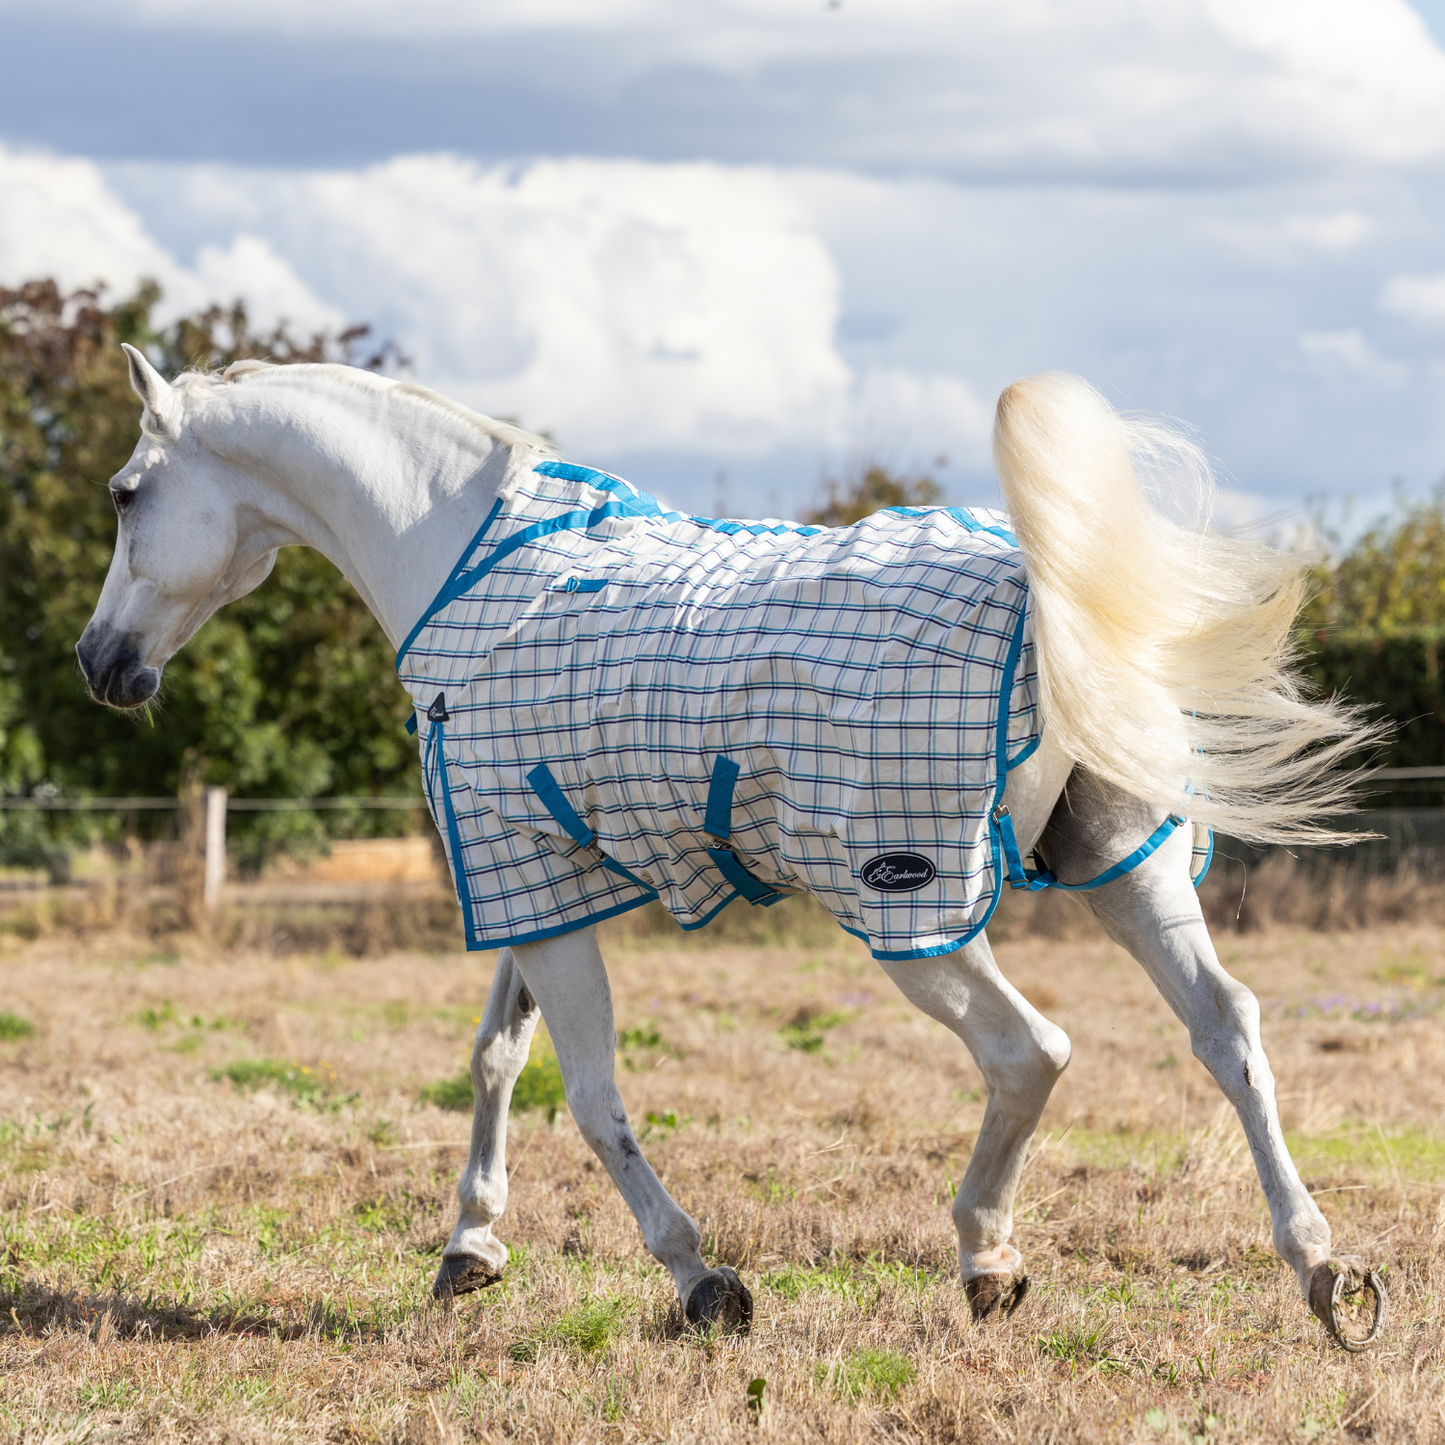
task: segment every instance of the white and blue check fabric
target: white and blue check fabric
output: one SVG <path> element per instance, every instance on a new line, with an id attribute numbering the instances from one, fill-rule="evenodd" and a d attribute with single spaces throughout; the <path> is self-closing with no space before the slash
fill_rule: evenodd
<path id="1" fill-rule="evenodd" d="M 985 926 L 1004 880 L 998 831 L 990 820 L 1010 769 L 1036 748 L 1040 729 L 1024 560 L 1000 513 L 949 508 L 892 508 L 847 528 L 715 521 L 668 512 L 626 482 L 589 468 L 545 460 L 507 490 L 398 654 L 398 671 L 415 702 L 427 791 L 458 890 L 469 948 L 487 949 L 560 935 L 659 898 L 684 928 L 698 928 L 738 896 L 765 903 L 791 891 L 810 891 L 881 959 L 905 959 L 957 950 Z"/>

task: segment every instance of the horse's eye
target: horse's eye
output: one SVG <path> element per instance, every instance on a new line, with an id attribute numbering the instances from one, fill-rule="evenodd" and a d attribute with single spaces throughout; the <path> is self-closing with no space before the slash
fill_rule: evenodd
<path id="1" fill-rule="evenodd" d="M 112 499 L 118 512 L 122 512 L 128 508 L 135 499 L 136 489 L 117 489 L 111 489 Z"/>

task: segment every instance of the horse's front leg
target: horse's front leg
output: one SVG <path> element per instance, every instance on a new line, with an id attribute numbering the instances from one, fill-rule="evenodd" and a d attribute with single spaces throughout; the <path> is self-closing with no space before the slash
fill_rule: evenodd
<path id="1" fill-rule="evenodd" d="M 885 969 L 912 1003 L 947 1026 L 964 1042 L 985 1080 L 987 1099 L 983 1123 L 951 1210 L 958 1234 L 960 1271 L 976 1320 L 1013 1312 L 1029 1288 L 1020 1253 L 1010 1243 L 1014 1199 L 1029 1145 L 1053 1086 L 1070 1058 L 1070 1043 L 1064 1032 L 1036 1011 L 1000 974 L 986 939 L 981 936 L 957 952 L 937 958 L 883 963 Z"/>
<path id="2" fill-rule="evenodd" d="M 563 1077 L 568 1105 L 581 1133 L 613 1179 L 640 1226 L 647 1249 L 671 1272 L 688 1321 L 696 1326 L 715 1325 L 726 1331 L 747 1332 L 752 1318 L 752 1297 L 732 1268 L 709 1269 L 700 1256 L 701 1236 L 694 1222 L 671 1197 L 641 1153 L 614 1081 L 616 1040 L 609 983 L 593 927 L 557 938 L 516 947 L 513 951 L 520 973 L 545 1018 Z"/>
<path id="3" fill-rule="evenodd" d="M 1191 843 L 1189 829 L 1181 828 L 1135 870 L 1098 890 L 1079 895 L 1110 936 L 1137 959 L 1190 1034 L 1192 1052 L 1210 1071 L 1241 1121 L 1271 1213 L 1274 1248 L 1295 1272 L 1306 1303 L 1347 1349 L 1369 1343 L 1384 1323 L 1386 1300 L 1382 1284 L 1343 1261 L 1331 1261 L 1331 1229 L 1302 1183 L 1285 1144 L 1278 1115 L 1273 1075 L 1262 1045 L 1257 999 L 1218 963 L 1189 874 Z M 1043 839 L 1043 849 L 1053 870 L 1064 881 L 1080 881 L 1125 854 L 1160 821 L 1143 806 L 1084 774 L 1076 774 Z M 1342 1317 L 1342 1296 L 1375 1296 L 1366 1318 L 1356 1326 Z"/>
<path id="4" fill-rule="evenodd" d="M 474 1094 L 474 1112 L 469 1156 L 458 1185 L 459 1217 L 446 1246 L 432 1294 L 441 1299 L 483 1288 L 500 1280 L 508 1258 L 507 1248 L 493 1235 L 493 1225 L 503 1212 L 507 1201 L 506 1138 L 508 1116 L 513 1087 L 528 1059 L 530 1045 L 540 1014 L 515 965 L 511 949 L 501 952 L 484 1013 L 475 1036 L 470 1065 Z"/>

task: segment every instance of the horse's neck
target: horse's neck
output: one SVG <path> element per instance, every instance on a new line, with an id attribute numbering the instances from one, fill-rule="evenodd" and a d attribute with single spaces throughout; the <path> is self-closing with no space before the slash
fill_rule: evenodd
<path id="1" fill-rule="evenodd" d="M 435 597 L 468 541 L 480 527 L 514 463 L 511 448 L 466 423 L 432 416 L 426 407 L 377 405 L 373 397 L 370 406 L 356 405 L 350 416 L 323 409 L 319 425 L 263 429 L 248 427 L 243 462 L 267 491 L 264 508 L 272 525 L 289 540 L 315 548 L 335 564 L 358 591 L 395 646 L 399 644 Z"/>

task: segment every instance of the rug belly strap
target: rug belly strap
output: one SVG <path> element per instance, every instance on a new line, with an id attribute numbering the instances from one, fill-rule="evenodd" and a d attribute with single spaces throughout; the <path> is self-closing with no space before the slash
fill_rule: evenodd
<path id="1" fill-rule="evenodd" d="M 708 856 L 718 870 L 743 898 L 753 905 L 771 906 L 786 896 L 750 873 L 729 845 L 733 797 L 740 769 L 738 764 L 719 753 L 714 762 L 704 816 L 704 829 L 716 845 L 706 850 Z"/>
<path id="2" fill-rule="evenodd" d="M 650 884 L 604 853 L 599 844 L 595 832 L 589 828 L 567 801 L 550 770 L 542 763 L 527 774 L 527 779 L 546 809 L 574 840 L 610 871 L 632 883 L 654 898 L 660 896 Z"/>

